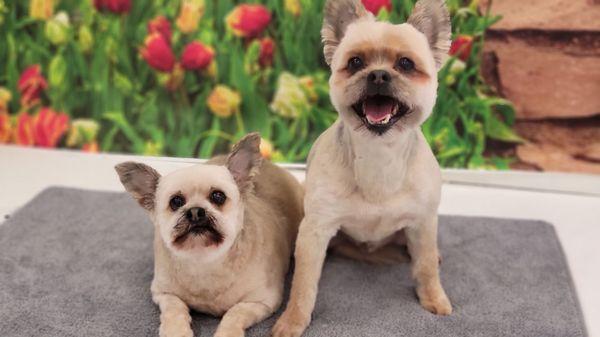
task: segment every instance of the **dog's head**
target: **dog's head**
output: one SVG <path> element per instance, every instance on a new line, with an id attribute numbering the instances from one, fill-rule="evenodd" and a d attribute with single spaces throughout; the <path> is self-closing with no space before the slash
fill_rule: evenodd
<path id="1" fill-rule="evenodd" d="M 437 87 L 437 72 L 445 60 L 450 44 L 451 29 L 449 15 L 443 0 L 418 0 L 407 23 L 396 25 L 386 22 L 377 21 L 374 16 L 365 9 L 360 0 L 328 0 L 325 6 L 324 21 L 322 35 L 326 62 L 331 66 L 330 91 L 332 102 L 344 121 L 355 129 L 366 129 L 379 135 L 393 131 L 399 132 L 404 128 L 417 127 L 427 119 L 435 104 Z"/>
<path id="2" fill-rule="evenodd" d="M 261 162 L 261 158 L 259 150 L 260 138 L 259 134 L 249 134 L 237 144 L 229 155 L 225 166 L 202 164 L 178 170 L 164 176 L 145 164 L 130 162 L 119 164 L 115 168 L 125 188 L 150 215 L 165 245 L 176 255 L 192 255 L 202 261 L 209 261 L 223 255 L 232 246 L 243 226 L 244 216 L 244 196 L 251 191 L 253 185 L 252 180 Z"/>

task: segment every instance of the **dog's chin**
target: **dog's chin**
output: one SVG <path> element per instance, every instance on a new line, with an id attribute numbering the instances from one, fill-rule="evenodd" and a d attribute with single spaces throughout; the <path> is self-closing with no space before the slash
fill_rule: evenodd
<path id="1" fill-rule="evenodd" d="M 405 116 L 410 113 L 410 109 L 408 105 L 392 96 L 382 95 L 377 95 L 365 96 L 355 103 L 352 106 L 353 111 L 367 129 L 372 132 L 378 135 L 382 135 L 389 131 L 389 130 Z"/>

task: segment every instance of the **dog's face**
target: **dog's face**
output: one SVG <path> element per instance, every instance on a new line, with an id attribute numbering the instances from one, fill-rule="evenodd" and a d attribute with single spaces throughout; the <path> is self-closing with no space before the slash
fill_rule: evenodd
<path id="1" fill-rule="evenodd" d="M 331 66 L 330 93 L 333 104 L 346 124 L 357 130 L 365 129 L 376 135 L 381 135 L 393 132 L 400 132 L 405 128 L 417 127 L 424 122 L 431 112 L 435 103 L 437 87 L 437 73 L 447 54 L 450 43 L 450 20 L 443 0 L 419 0 L 407 23 L 398 25 L 376 21 L 372 14 L 366 11 L 360 0 L 330 0 L 326 3 L 324 24 L 322 32 L 326 62 Z"/>
<path id="2" fill-rule="evenodd" d="M 178 170 L 162 177 L 152 168 L 144 164 L 129 162 L 117 165 L 116 169 L 126 190 L 131 193 L 141 206 L 150 212 L 151 217 L 166 247 L 177 255 L 192 255 L 200 261 L 209 261 L 221 256 L 231 248 L 243 226 L 244 216 L 244 195 L 251 190 L 252 178 L 261 161 L 259 150 L 260 137 L 256 134 L 251 134 L 238 143 L 228 158 L 226 166 L 202 164 Z"/>

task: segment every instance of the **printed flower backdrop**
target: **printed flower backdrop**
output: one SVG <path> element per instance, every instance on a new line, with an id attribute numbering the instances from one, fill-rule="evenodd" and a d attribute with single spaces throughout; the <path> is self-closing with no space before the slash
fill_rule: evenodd
<path id="1" fill-rule="evenodd" d="M 304 161 L 315 138 L 336 119 L 336 114 L 329 101 L 327 80 L 328 70 L 323 60 L 320 40 L 323 0 L 265 0 L 261 1 L 203 0 L 29 0 L 0 0 L 0 142 L 31 146 L 76 148 L 88 151 L 130 152 L 151 155 L 206 157 L 225 150 L 247 131 L 260 131 L 264 139 L 260 149 L 263 155 L 281 161 Z M 422 128 L 442 165 L 453 167 L 506 167 L 509 159 L 484 156 L 487 141 L 519 142 L 519 138 L 512 132 L 513 110 L 510 103 L 495 97 L 483 83 L 479 74 L 481 46 L 485 29 L 497 19 L 478 13 L 476 1 L 447 0 L 452 16 L 454 40 L 449 61 L 440 73 L 439 99 L 434 114 Z M 363 0 L 366 8 L 381 18 L 402 23 L 412 9 L 415 0 Z"/>

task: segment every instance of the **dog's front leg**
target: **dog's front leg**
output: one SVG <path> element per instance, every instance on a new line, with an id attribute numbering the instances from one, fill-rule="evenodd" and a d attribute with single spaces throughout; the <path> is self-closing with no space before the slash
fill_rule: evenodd
<path id="1" fill-rule="evenodd" d="M 435 215 L 423 223 L 418 223 L 413 226 L 406 228 L 406 235 L 408 248 L 412 261 L 412 274 L 417 284 L 417 292 L 421 305 L 427 310 L 435 314 L 442 315 L 449 315 L 452 311 L 452 306 L 441 284 L 439 274 L 439 256 L 437 244 L 437 215 Z"/>
<path id="2" fill-rule="evenodd" d="M 323 226 L 315 221 L 304 218 L 300 225 L 295 251 L 295 266 L 292 285 L 289 302 L 284 312 L 275 325 L 272 331 L 272 337 L 300 337 L 310 322 L 316 299 L 319 281 L 329 242 L 338 230 L 333 226 Z"/>
<path id="3" fill-rule="evenodd" d="M 213 337 L 243 337 L 246 329 L 263 320 L 274 312 L 274 307 L 260 302 L 242 302 L 237 304 L 228 310 L 223 317 Z"/>
<path id="4" fill-rule="evenodd" d="M 193 332 L 190 325 L 191 319 L 188 306 L 178 297 L 170 294 L 157 294 L 153 296 L 154 303 L 158 304 L 161 312 L 160 317 L 159 337 L 193 337 Z"/>

